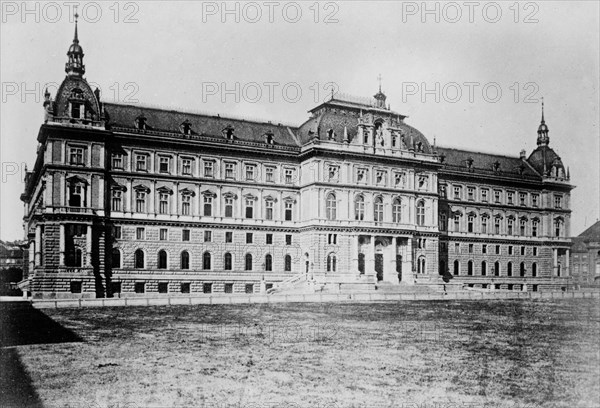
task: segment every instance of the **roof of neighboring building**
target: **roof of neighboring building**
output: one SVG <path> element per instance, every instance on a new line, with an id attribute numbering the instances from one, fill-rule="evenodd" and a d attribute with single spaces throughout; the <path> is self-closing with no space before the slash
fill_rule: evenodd
<path id="1" fill-rule="evenodd" d="M 5 258 L 22 258 L 23 254 L 23 250 L 17 242 L 8 242 L 0 240 L 0 258 L 4 259 Z"/>
<path id="2" fill-rule="evenodd" d="M 439 155 L 443 157 L 443 164 L 446 169 L 465 172 L 513 177 L 515 176 L 540 179 L 540 175 L 524 160 L 515 156 L 507 156 L 488 153 L 476 152 L 467 150 L 437 146 L 436 150 Z M 469 169 L 469 162 L 471 167 Z"/>
<path id="3" fill-rule="evenodd" d="M 591 226 L 579 235 L 578 238 L 584 238 L 589 241 L 591 241 L 600 242 L 600 221 L 597 221 L 596 223 Z"/>
<path id="4" fill-rule="evenodd" d="M 259 143 L 265 143 L 267 133 L 273 134 L 273 140 L 275 145 L 299 147 L 294 135 L 296 128 L 280 124 L 224 117 L 203 113 L 185 112 L 138 105 L 129 105 L 110 103 L 105 103 L 104 106 L 106 115 L 107 125 L 113 127 L 120 127 L 135 130 L 137 117 L 144 116 L 147 130 L 182 134 L 181 127 L 186 120 L 190 123 L 192 135 L 226 139 L 226 130 L 228 126 L 233 128 L 233 138 L 241 140 Z"/>

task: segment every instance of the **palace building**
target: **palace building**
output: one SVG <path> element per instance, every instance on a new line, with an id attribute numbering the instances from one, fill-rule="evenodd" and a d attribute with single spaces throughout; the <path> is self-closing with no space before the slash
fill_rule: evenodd
<path id="1" fill-rule="evenodd" d="M 76 24 L 74 40 L 67 53 L 66 76 L 53 98 L 47 91 L 44 103 L 46 115 L 38 135 L 37 157 L 33 171 L 27 172 L 22 200 L 25 204 L 24 226 L 28 247 L 22 288 L 37 298 L 187 295 L 211 293 L 266 293 L 304 285 L 321 290 L 372 290 L 384 285 L 438 285 L 444 280 L 474 287 L 502 290 L 554 290 L 569 284 L 570 177 L 559 157 L 549 145 L 549 130 L 543 116 L 537 132 L 537 149 L 512 157 L 432 145 L 423 134 L 406 122 L 406 117 L 389 109 L 382 89 L 371 99 L 337 95 L 310 110 L 308 121 L 295 126 L 149 107 L 103 102 L 99 90 L 93 90 L 84 77 L 83 50 L 79 43 Z"/>

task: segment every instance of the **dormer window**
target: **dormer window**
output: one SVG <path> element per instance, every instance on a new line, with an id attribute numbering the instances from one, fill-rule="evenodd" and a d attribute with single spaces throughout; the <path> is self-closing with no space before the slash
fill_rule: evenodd
<path id="1" fill-rule="evenodd" d="M 185 135 L 191 135 L 191 123 L 186 119 L 180 126 L 180 131 Z"/>
<path id="2" fill-rule="evenodd" d="M 84 97 L 83 92 L 80 88 L 76 88 L 72 90 L 69 100 L 70 104 L 70 108 L 71 118 L 76 119 L 83 119 L 85 116 L 85 111 L 84 104 L 85 100 Z"/>
<path id="3" fill-rule="evenodd" d="M 270 131 L 265 134 L 265 143 L 269 145 L 273 145 L 274 143 L 274 134 Z"/>
<path id="4" fill-rule="evenodd" d="M 423 148 L 423 144 L 422 142 L 418 142 L 416 146 L 418 152 L 422 152 L 424 151 Z"/>
<path id="5" fill-rule="evenodd" d="M 471 157 L 469 157 L 466 162 L 467 168 L 470 170 L 472 170 L 474 161 Z"/>
<path id="6" fill-rule="evenodd" d="M 335 134 L 333 130 L 334 129 L 329 129 L 327 130 L 328 140 L 335 140 Z"/>
<path id="7" fill-rule="evenodd" d="M 231 125 L 227 125 L 227 127 L 222 130 L 224 131 L 222 131 L 225 136 L 227 140 L 233 140 L 234 138 L 234 129 Z"/>
<path id="8" fill-rule="evenodd" d="M 146 122 L 146 118 L 142 115 L 138 116 L 135 121 L 136 129 L 141 130 L 146 130 L 147 126 Z"/>
<path id="9" fill-rule="evenodd" d="M 500 163 L 497 161 L 496 160 L 493 164 L 493 169 L 495 172 L 499 172 L 500 167 Z"/>

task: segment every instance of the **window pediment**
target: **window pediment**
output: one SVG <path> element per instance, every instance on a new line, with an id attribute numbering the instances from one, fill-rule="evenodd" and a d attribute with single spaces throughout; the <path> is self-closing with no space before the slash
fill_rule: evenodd
<path id="1" fill-rule="evenodd" d="M 124 192 L 128 190 L 127 189 L 126 186 L 117 183 L 113 183 L 111 186 L 112 191 L 113 190 L 117 190 L 122 191 Z"/>
<path id="2" fill-rule="evenodd" d="M 276 203 L 278 201 L 277 198 L 271 195 L 268 195 L 262 198 L 266 201 L 272 201 Z"/>
<path id="3" fill-rule="evenodd" d="M 171 195 L 173 194 L 173 190 L 165 186 L 160 186 L 156 191 L 160 193 L 165 193 Z"/>
<path id="4" fill-rule="evenodd" d="M 290 196 L 287 196 L 283 198 L 283 201 L 288 202 L 290 202 L 294 204 L 296 203 L 296 199 L 295 198 Z"/>
<path id="5" fill-rule="evenodd" d="M 223 195 L 224 198 L 230 198 L 236 200 L 237 200 L 238 197 L 237 194 L 236 194 L 232 192 L 225 192 Z"/>
<path id="6" fill-rule="evenodd" d="M 75 175 L 65 179 L 70 183 L 77 183 L 86 185 L 89 184 L 87 180 L 79 176 Z"/>
<path id="7" fill-rule="evenodd" d="M 150 192 L 150 188 L 146 186 L 142 185 L 138 185 L 133 187 L 133 188 L 135 191 L 139 191 L 143 192 L 148 193 Z"/>
<path id="8" fill-rule="evenodd" d="M 196 195 L 194 191 L 193 191 L 189 189 L 185 188 L 180 190 L 180 194 L 184 195 L 188 195 L 194 197 Z"/>
<path id="9" fill-rule="evenodd" d="M 200 193 L 204 196 L 212 197 L 214 198 L 218 195 L 212 191 L 208 190 L 205 190 Z"/>

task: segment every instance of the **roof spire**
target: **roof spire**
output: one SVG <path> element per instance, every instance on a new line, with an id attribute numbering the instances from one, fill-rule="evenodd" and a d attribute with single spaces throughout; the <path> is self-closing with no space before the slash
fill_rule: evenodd
<path id="1" fill-rule="evenodd" d="M 382 77 L 380 73 L 377 78 L 379 83 L 379 93 L 382 93 L 382 86 L 381 88 L 382 81 Z"/>
<path id="2" fill-rule="evenodd" d="M 541 97 L 541 113 L 542 111 L 541 122 L 543 124 L 545 124 L 544 113 L 544 97 Z"/>
<path id="3" fill-rule="evenodd" d="M 547 146 L 549 143 L 549 135 L 548 137 L 549 130 L 548 126 L 545 124 L 544 109 L 544 99 L 542 96 L 542 105 L 541 109 L 542 113 L 541 118 L 541 122 L 539 126 L 537 131 L 538 135 L 537 140 L 537 145 L 540 146 Z"/>
<path id="4" fill-rule="evenodd" d="M 69 76 L 73 76 L 82 77 L 85 72 L 85 67 L 83 63 L 83 57 L 84 55 L 82 47 L 79 45 L 78 34 L 78 27 L 77 25 L 79 16 L 76 10 L 74 16 L 75 18 L 75 26 L 73 42 L 69 49 L 67 53 L 68 61 L 65 67 L 65 71 Z"/>
<path id="5" fill-rule="evenodd" d="M 379 90 L 377 94 L 374 97 L 376 101 L 375 103 L 375 107 L 382 109 L 386 109 L 386 103 L 385 105 L 386 97 L 382 90 L 381 86 L 382 78 L 380 73 L 377 78 L 379 82 Z"/>

